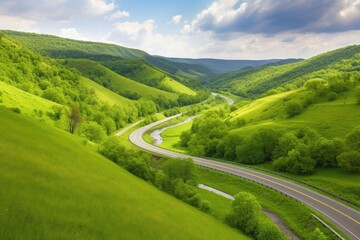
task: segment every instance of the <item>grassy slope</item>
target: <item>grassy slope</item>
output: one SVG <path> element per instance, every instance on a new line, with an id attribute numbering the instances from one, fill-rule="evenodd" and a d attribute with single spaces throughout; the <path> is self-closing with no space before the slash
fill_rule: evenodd
<path id="1" fill-rule="evenodd" d="M 139 50 L 127 48 L 112 44 L 100 43 L 76 40 L 61 38 L 56 36 L 40 34 L 30 33 L 11 31 L 3 31 L 5 34 L 33 51 L 56 58 L 74 58 L 75 56 L 82 57 L 96 56 L 96 55 L 120 57 L 131 58 L 138 58 L 143 57 L 148 54 L 144 52 Z"/>
<path id="2" fill-rule="evenodd" d="M 96 95 L 101 101 L 106 102 L 111 105 L 116 105 L 114 104 L 120 105 L 124 104 L 125 105 L 130 105 L 134 102 L 133 101 L 127 98 L 123 97 L 96 83 L 84 77 L 80 79 L 81 83 L 92 89 L 94 89 Z"/>
<path id="3" fill-rule="evenodd" d="M 274 213 L 286 223 L 290 229 L 294 231 L 301 239 L 309 239 L 310 234 L 314 228 L 318 227 L 332 239 L 336 239 L 338 238 L 334 235 L 318 221 L 309 214 L 313 211 L 307 207 L 289 198 L 276 191 L 269 189 L 266 187 L 235 176 L 224 173 L 203 168 L 199 168 L 198 173 L 198 180 L 202 183 L 220 190 L 234 196 L 239 192 L 249 192 L 257 198 L 262 207 L 267 209 Z M 200 191 L 201 196 L 210 202 L 210 206 L 214 207 L 213 215 L 220 218 L 227 214 L 229 207 L 229 200 L 225 199 L 220 199 L 224 197 L 213 195 L 215 194 L 209 193 L 205 194 Z"/>
<path id="4" fill-rule="evenodd" d="M 163 84 L 168 87 L 172 89 L 174 91 L 181 94 L 186 94 L 194 96 L 196 95 L 196 92 L 182 84 L 169 77 L 167 77 L 163 80 Z"/>
<path id="5" fill-rule="evenodd" d="M 30 33 L 11 31 L 4 31 L 5 34 L 33 51 L 55 58 L 84 58 L 103 61 L 114 60 L 122 58 L 141 58 L 160 69 L 180 77 L 185 83 L 190 79 L 195 79 L 212 74 L 211 70 L 199 65 L 173 62 L 165 58 L 152 56 L 140 50 L 127 48 L 112 44 L 93 42 L 66 39 L 54 36 Z"/>
<path id="6" fill-rule="evenodd" d="M 139 59 L 120 59 L 122 60 L 115 61 L 101 62 L 104 66 L 119 74 L 128 78 L 150 86 L 160 87 L 163 86 L 170 90 L 172 92 L 182 93 L 192 95 L 197 95 L 194 91 L 170 77 L 170 74 L 162 71 L 148 64 L 143 60 Z"/>
<path id="7" fill-rule="evenodd" d="M 49 112 L 53 112 L 52 106 L 56 105 L 61 106 L 58 104 L 48 100 L 26 92 L 22 90 L 10 85 L 0 81 L 0 90 L 2 93 L 0 105 L 3 105 L 9 108 L 19 108 L 22 113 L 26 115 L 34 117 L 40 119 L 49 123 L 53 121 L 46 113 Z M 37 111 L 41 110 L 44 113 L 40 116 L 35 113 L 35 109 Z"/>
<path id="8" fill-rule="evenodd" d="M 0 185 L 0 236 L 5 239 L 142 239 L 242 239 L 242 235 L 207 215 L 159 191 L 145 182 L 133 176 L 92 150 L 90 146 L 84 147 L 81 139 L 46 125 L 37 123 L 27 117 L 0 109 L 0 160 L 1 164 L 0 173 L 1 180 Z"/>
<path id="9" fill-rule="evenodd" d="M 95 72 L 102 72 L 101 76 L 110 80 L 110 85 L 113 89 L 123 91 L 128 91 L 135 92 L 145 97 L 164 97 L 170 99 L 176 99 L 177 95 L 172 93 L 167 92 L 142 84 L 127 78 L 119 75 L 107 68 L 97 63 L 90 60 L 80 59 L 69 59 L 67 65 L 71 67 L 77 68 L 78 70 L 86 75 L 90 75 Z"/>
<path id="10" fill-rule="evenodd" d="M 278 94 L 258 99 L 240 108 L 232 113 L 230 117 L 230 121 L 238 119 L 245 119 L 248 124 L 244 127 L 235 130 L 243 133 L 250 134 L 265 126 L 280 127 L 286 127 L 290 129 L 294 129 L 303 126 L 307 126 L 315 130 L 322 135 L 329 138 L 336 137 L 343 137 L 360 124 L 360 109 L 356 102 L 353 91 L 346 92 L 340 95 L 337 100 L 330 102 L 321 102 L 313 104 L 304 110 L 301 114 L 289 119 L 286 115 L 285 107 L 288 100 L 293 99 L 301 99 L 304 94 L 304 90 L 299 89 L 292 91 Z"/>
<path id="11" fill-rule="evenodd" d="M 207 84 L 213 88 L 222 89 L 227 89 L 236 94 L 249 97 L 260 95 L 271 89 L 279 86 L 283 86 L 288 83 L 296 82 L 298 84 L 302 84 L 305 80 L 315 77 L 311 74 L 317 73 L 317 77 L 326 74 L 325 69 L 341 69 L 341 67 L 335 64 L 344 59 L 353 59 L 354 60 L 359 57 L 355 55 L 360 53 L 360 44 L 351 46 L 339 49 L 319 55 L 304 61 L 277 66 L 264 66 L 253 68 L 246 68 L 236 71 L 214 76 L 207 79 Z M 353 65 L 356 69 L 357 64 Z M 347 72 L 346 68 L 343 72 Z"/>
<path id="12" fill-rule="evenodd" d="M 256 100 L 247 105 L 240 108 L 231 114 L 230 121 L 239 118 L 247 119 L 248 124 L 244 127 L 233 130 L 234 132 L 238 132 L 244 135 L 251 135 L 263 127 L 281 128 L 285 128 L 291 131 L 303 126 L 311 128 L 315 130 L 321 135 L 328 138 L 338 137 L 343 138 L 356 127 L 360 125 L 360 107 L 356 103 L 353 91 L 347 92 L 340 95 L 337 100 L 330 102 L 322 102 L 311 105 L 301 114 L 289 119 L 286 116 L 284 108 L 284 99 L 300 98 L 303 90 L 296 90 L 266 97 Z M 305 181 L 354 201 L 360 202 L 360 175 L 352 175 L 346 174 L 339 169 L 317 169 L 313 175 L 307 176 L 296 176 L 286 173 L 288 175 Z M 271 168 L 265 164 L 261 167 Z"/>

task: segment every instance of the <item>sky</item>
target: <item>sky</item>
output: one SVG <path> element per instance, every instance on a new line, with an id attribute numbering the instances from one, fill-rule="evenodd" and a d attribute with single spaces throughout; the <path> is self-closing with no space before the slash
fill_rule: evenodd
<path id="1" fill-rule="evenodd" d="M 91 41 L 114 43 L 119 45 L 143 50 L 153 55 L 172 57 L 238 59 L 308 58 L 324 52 L 354 44 L 360 44 L 360 0 L 35 0 L 0 0 L 0 29 L 7 29 L 55 35 L 68 38 Z"/>

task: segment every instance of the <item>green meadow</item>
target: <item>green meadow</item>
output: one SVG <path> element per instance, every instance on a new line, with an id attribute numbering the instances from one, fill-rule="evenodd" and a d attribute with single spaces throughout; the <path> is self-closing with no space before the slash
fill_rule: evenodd
<path id="1" fill-rule="evenodd" d="M 0 235 L 4 239 L 246 239 L 243 235 L 208 215 L 158 190 L 144 181 L 132 175 L 95 152 L 96 147 L 90 144 L 84 145 L 84 140 L 42 123 L 36 122 L 25 116 L 0 109 L 0 160 L 1 164 L 0 173 L 1 178 L 0 185 Z"/>

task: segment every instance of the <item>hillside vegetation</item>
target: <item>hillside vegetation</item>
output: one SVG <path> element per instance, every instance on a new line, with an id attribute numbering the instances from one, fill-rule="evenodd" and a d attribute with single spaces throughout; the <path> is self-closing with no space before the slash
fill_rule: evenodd
<path id="1" fill-rule="evenodd" d="M 0 41 L 0 52 L 2 61 L 0 63 L 0 75 L 3 87 L 0 91 L 4 91 L 0 95 L 4 95 L 0 104 L 25 113 L 54 124 L 64 129 L 68 128 L 68 109 L 70 108 L 79 116 L 77 125 L 82 122 L 82 129 L 67 129 L 70 131 L 87 137 L 92 141 L 100 141 L 105 137 L 105 133 L 109 134 L 128 123 L 132 122 L 139 118 L 157 112 L 157 106 L 153 101 L 149 100 L 132 101 L 108 90 L 98 84 L 94 84 L 78 71 L 71 69 L 56 61 L 39 55 L 18 44 L 14 43 L 6 37 L 2 37 Z M 95 139 L 91 136 L 95 131 L 99 137 Z M 127 79 L 127 82 L 134 83 L 136 87 L 139 83 Z M 164 92 L 172 97 L 177 98 L 175 94 Z M 141 85 L 152 90 L 149 86 Z M 154 89 L 156 92 L 161 90 Z"/>
<path id="2" fill-rule="evenodd" d="M 25 46 L 31 50 L 53 58 L 88 58 L 94 60 L 102 60 L 110 58 L 114 58 L 116 59 L 120 57 L 125 58 L 141 58 L 148 54 L 144 52 L 136 49 L 127 48 L 112 44 L 100 43 L 67 39 L 51 35 L 38 34 L 13 31 L 3 31 L 8 37 Z"/>
<path id="3" fill-rule="evenodd" d="M 45 124 L 41 124 L 21 115 L 0 108 L 0 160 L 1 164 L 0 173 L 0 203 L 1 207 L 0 216 L 0 235 L 4 239 L 181 239 L 246 239 L 241 234 L 209 216 L 156 189 L 144 181 L 135 177 L 106 159 L 94 151 L 91 146 L 84 146 L 81 139 Z"/>
<path id="4" fill-rule="evenodd" d="M 314 78 L 333 78 L 340 74 L 349 74 L 359 76 L 360 45 L 356 45 L 339 49 L 319 55 L 304 61 L 277 66 L 264 66 L 253 68 L 248 67 L 235 72 L 226 73 L 221 75 L 217 75 L 206 80 L 208 86 L 216 89 L 227 90 L 237 95 L 248 98 L 255 97 L 266 93 L 271 94 L 296 88 L 303 85 L 305 81 Z"/>
<path id="5" fill-rule="evenodd" d="M 280 62 L 284 63 L 284 60 L 280 59 L 258 60 L 235 60 L 213 59 L 199 59 L 179 58 L 169 58 L 169 60 L 181 63 L 187 63 L 200 65 L 205 67 L 209 69 L 213 72 L 218 74 L 232 71 L 236 71 L 241 69 L 245 67 L 255 67 L 276 63 L 280 63 Z M 292 62 L 301 61 L 301 59 L 287 59 L 286 62 L 288 63 Z"/>
<path id="6" fill-rule="evenodd" d="M 65 61 L 65 65 L 70 67 L 75 68 L 85 75 L 99 84 L 115 92 L 128 98 L 136 100 L 142 97 L 156 99 L 164 98 L 166 99 L 175 100 L 177 97 L 177 95 L 172 93 L 167 92 L 142 84 L 120 75 L 103 66 L 100 64 L 90 60 L 82 59 L 69 59 Z"/>
<path id="7" fill-rule="evenodd" d="M 154 66 L 164 71 L 179 77 L 182 82 L 193 85 L 198 83 L 191 81 L 192 80 L 212 74 L 210 70 L 205 67 L 199 65 L 184 63 L 176 63 L 165 58 L 153 56 L 139 50 L 122 47 L 117 45 L 102 43 L 82 41 L 61 38 L 55 36 L 39 34 L 10 31 L 2 31 L 10 38 L 36 52 L 53 58 L 84 58 L 96 61 L 104 61 L 119 60 L 125 58 L 133 58 L 142 59 Z"/>
<path id="8" fill-rule="evenodd" d="M 115 72 L 130 79 L 134 80 L 152 87 L 155 87 L 165 91 L 178 93 L 182 94 L 196 95 L 196 92 L 173 79 L 169 74 L 147 64 L 144 60 L 136 59 L 122 59 L 115 61 L 110 61 L 102 62 L 103 65 Z"/>

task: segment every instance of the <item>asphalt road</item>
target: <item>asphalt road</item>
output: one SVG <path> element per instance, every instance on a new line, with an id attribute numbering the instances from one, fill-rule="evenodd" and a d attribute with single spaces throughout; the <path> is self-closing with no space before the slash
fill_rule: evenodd
<path id="1" fill-rule="evenodd" d="M 351 239 L 360 240 L 360 212 L 353 209 L 337 201 L 294 183 L 272 176 L 259 172 L 254 171 L 234 165 L 192 156 L 160 148 L 145 142 L 142 137 L 143 134 L 152 128 L 171 119 L 181 115 L 182 114 L 178 114 L 143 127 L 138 129 L 132 133 L 129 138 L 133 144 L 148 151 L 162 155 L 175 158 L 192 158 L 197 165 L 225 172 L 248 179 L 279 191 L 305 204 L 319 212 L 325 216 L 335 225 L 340 229 Z"/>
<path id="2" fill-rule="evenodd" d="M 229 97 L 227 97 L 227 96 L 216 93 L 212 93 L 214 92 L 210 93 L 214 96 L 219 96 L 224 99 L 225 99 L 228 104 L 230 105 L 234 104 L 234 100 Z"/>

